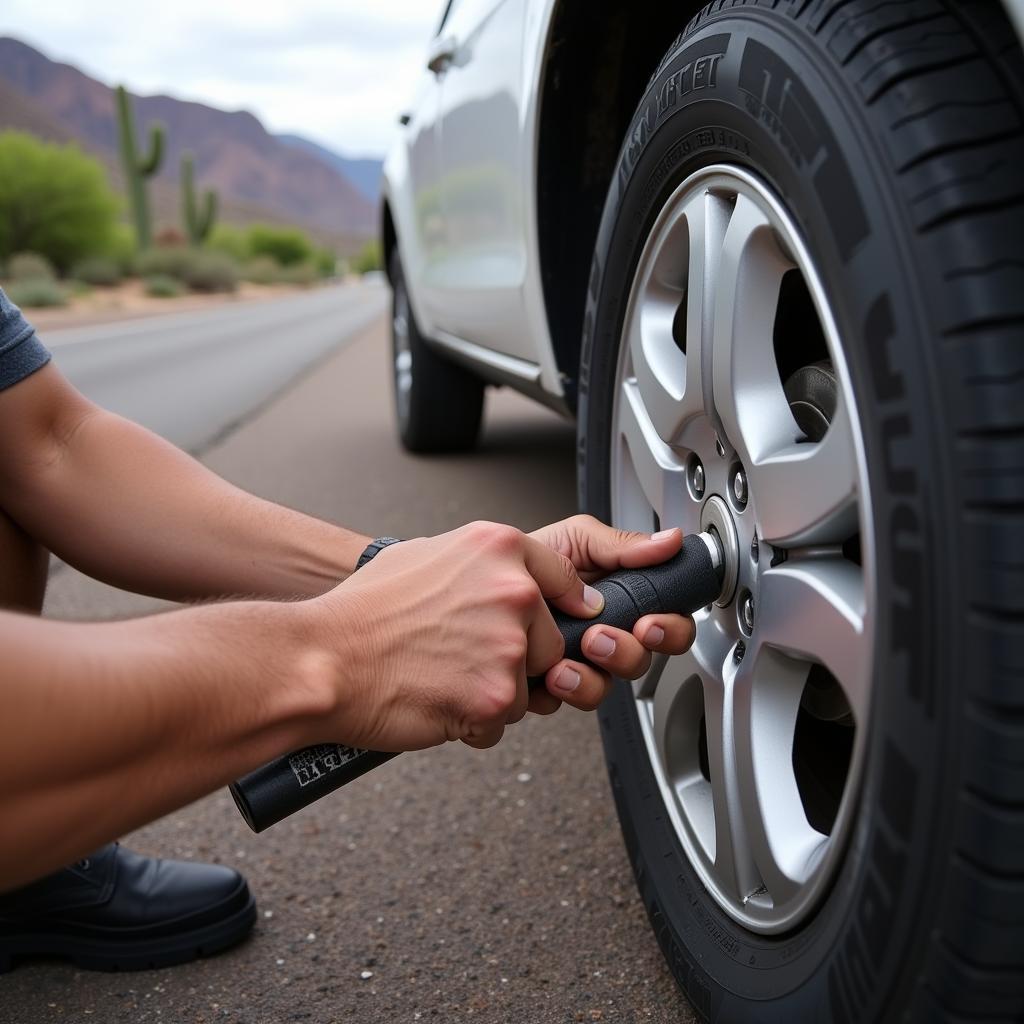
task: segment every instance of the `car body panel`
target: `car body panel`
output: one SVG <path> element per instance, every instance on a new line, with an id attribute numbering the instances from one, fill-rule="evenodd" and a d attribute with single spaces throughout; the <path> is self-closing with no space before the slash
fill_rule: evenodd
<path id="1" fill-rule="evenodd" d="M 479 362 L 489 376 L 522 383 L 524 391 L 542 390 L 558 408 L 563 386 L 550 341 L 541 284 L 536 227 L 536 130 L 546 37 L 556 0 L 457 0 L 424 58 L 423 80 L 402 136 L 389 152 L 384 167 L 384 195 L 391 211 L 415 315 L 423 333 L 464 362 Z M 454 49 L 451 63 L 439 73 L 425 70 L 430 55 Z M 432 89 L 436 89 L 435 126 L 427 125 Z M 432 163 L 424 140 L 428 133 L 437 149 Z M 419 146 L 416 162 L 409 156 Z"/>
<path id="2" fill-rule="evenodd" d="M 406 127 L 384 161 L 383 190 L 394 225 L 414 312 L 423 334 L 464 364 L 477 368 L 486 378 L 511 384 L 560 409 L 566 410 L 564 381 L 554 353 L 542 286 L 537 217 L 539 109 L 552 24 L 562 0 L 454 0 L 446 8 L 441 29 L 427 49 L 419 88 Z M 1006 10 L 1024 41 L 1024 0 L 1003 0 Z M 452 56 L 438 72 L 426 69 L 427 62 L 446 52 Z"/>

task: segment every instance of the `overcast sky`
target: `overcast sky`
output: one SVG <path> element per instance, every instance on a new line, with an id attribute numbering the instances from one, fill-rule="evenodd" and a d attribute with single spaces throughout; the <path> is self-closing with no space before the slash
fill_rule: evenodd
<path id="1" fill-rule="evenodd" d="M 440 15 L 442 0 L 286 0 L 262 3 L 257 0 L 175 0 L 169 3 L 125 0 L 0 0 L 0 34 L 18 37 L 54 59 L 68 62 L 108 84 L 125 83 L 132 91 L 145 94 L 160 92 L 225 108 L 251 110 L 274 132 L 295 131 L 349 155 L 383 155 L 394 133 L 397 116 L 408 103 L 424 61 L 427 44 Z"/>

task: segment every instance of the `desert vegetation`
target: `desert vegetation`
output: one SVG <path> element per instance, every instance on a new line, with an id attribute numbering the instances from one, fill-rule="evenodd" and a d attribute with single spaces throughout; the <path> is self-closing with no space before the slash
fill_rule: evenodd
<path id="1" fill-rule="evenodd" d="M 44 142 L 22 132 L 0 131 L 0 282 L 16 304 L 27 307 L 61 306 L 85 290 L 114 288 L 131 281 L 141 281 L 144 294 L 168 298 L 190 293 L 232 293 L 245 281 L 255 285 L 310 286 L 349 270 L 363 272 L 380 267 L 379 254 L 372 245 L 360 253 L 350 268 L 298 227 L 258 224 L 243 226 L 216 222 L 216 194 L 196 195 L 191 157 L 182 162 L 182 217 L 180 227 L 154 228 L 145 198 L 145 173 L 159 158 L 158 125 L 151 136 L 150 152 L 140 159 L 132 145 L 124 149 L 135 165 L 135 179 L 129 181 L 129 210 L 125 210 L 109 185 L 104 165 L 75 146 Z"/>

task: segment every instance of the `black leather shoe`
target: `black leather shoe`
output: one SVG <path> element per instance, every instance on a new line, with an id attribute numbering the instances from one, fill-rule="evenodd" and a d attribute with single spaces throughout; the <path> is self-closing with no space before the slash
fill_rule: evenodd
<path id="1" fill-rule="evenodd" d="M 87 858 L 14 892 L 0 895 L 0 973 L 9 970 L 16 958 L 33 955 L 69 957 L 78 967 L 102 970 L 131 970 L 156 968 L 189 961 L 230 947 L 247 936 L 256 919 L 256 906 L 245 879 L 237 871 L 223 866 L 148 858 L 114 844 L 107 845 Z"/>

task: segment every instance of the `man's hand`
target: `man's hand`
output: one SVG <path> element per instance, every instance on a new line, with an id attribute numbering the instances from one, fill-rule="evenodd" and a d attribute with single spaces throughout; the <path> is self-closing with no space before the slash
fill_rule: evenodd
<path id="1" fill-rule="evenodd" d="M 393 545 L 339 586 L 319 597 L 297 602 L 244 601 L 206 605 L 134 620 L 91 624 L 56 622 L 0 611 L 0 813 L 14 842 L 0 845 L 0 889 L 28 881 L 293 749 L 319 742 L 340 742 L 381 750 L 417 749 L 457 738 L 480 748 L 491 745 L 531 707 L 544 713 L 558 705 L 564 646 L 546 601 L 579 618 L 597 613 L 583 578 L 620 567 L 656 563 L 679 549 L 679 534 L 655 538 L 620 534 L 582 516 L 530 536 L 506 526 L 474 524 L 440 537 Z M 692 639 L 692 624 L 669 615 L 642 620 L 631 634 L 601 626 L 590 629 L 584 643 L 594 660 L 614 673 L 633 677 L 646 669 L 650 650 L 682 651 Z M 606 691 L 608 676 L 585 665 L 568 665 L 581 681 L 564 699 L 581 708 L 593 708 Z M 615 640 L 616 651 L 602 658 L 592 647 L 598 633 Z M 528 694 L 526 676 L 545 673 L 549 689 Z M 41 748 L 61 751 L 58 758 L 38 758 Z"/>
<path id="2" fill-rule="evenodd" d="M 654 539 L 613 530 L 581 515 L 528 536 L 511 527 L 479 522 L 439 537 L 404 542 L 384 549 L 371 563 L 329 594 L 310 603 L 325 649 L 339 652 L 336 672 L 340 687 L 338 716 L 325 724 L 323 738 L 372 749 L 414 750 L 457 738 L 482 749 L 499 741 L 506 724 L 518 722 L 528 710 L 552 713 L 563 699 L 581 709 L 594 709 L 607 692 L 610 675 L 593 667 L 563 660 L 564 644 L 546 602 L 576 617 L 590 618 L 602 608 L 601 596 L 581 579 L 577 568 L 590 579 L 619 567 L 654 564 L 677 552 L 682 536 L 676 529 Z M 603 626 L 588 631 L 583 644 L 589 655 L 610 672 L 633 679 L 647 670 L 651 650 L 679 653 L 693 641 L 693 622 L 677 616 L 650 616 L 640 621 L 632 634 Z M 546 675 L 548 690 L 528 693 L 527 676 Z"/>
<path id="3" fill-rule="evenodd" d="M 595 625 L 584 634 L 583 649 L 591 660 L 606 671 L 581 663 L 561 659 L 546 672 L 546 691 L 536 690 L 530 697 L 529 710 L 542 714 L 553 713 L 563 701 L 583 710 L 595 709 L 608 694 L 612 676 L 634 680 L 647 672 L 651 663 L 651 652 L 682 654 L 692 645 L 695 634 L 693 618 L 676 615 L 648 615 L 636 623 L 631 633 L 605 625 Z M 637 568 L 661 563 L 676 554 L 682 545 L 682 531 L 677 528 L 651 535 L 615 529 L 590 516 L 578 515 L 533 532 L 531 536 L 568 558 L 583 580 L 591 582 L 621 568 Z"/>

